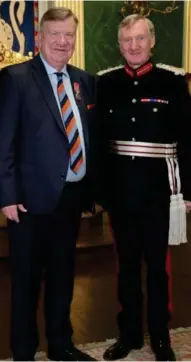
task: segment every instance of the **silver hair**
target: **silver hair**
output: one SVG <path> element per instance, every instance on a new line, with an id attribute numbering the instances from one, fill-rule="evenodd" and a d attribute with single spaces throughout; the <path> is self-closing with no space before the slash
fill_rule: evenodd
<path id="1" fill-rule="evenodd" d="M 47 21 L 63 21 L 71 17 L 73 18 L 77 26 L 78 22 L 78 19 L 71 9 L 63 7 L 52 7 L 54 8 L 50 8 L 45 12 L 40 21 L 40 30 L 42 31 L 44 23 Z"/>
<path id="2" fill-rule="evenodd" d="M 124 18 L 119 25 L 118 30 L 118 38 L 120 34 L 120 30 L 124 28 L 131 28 L 137 21 L 142 20 L 143 20 L 147 23 L 149 32 L 152 37 L 156 36 L 155 35 L 155 29 L 154 25 L 151 20 L 150 20 L 144 16 L 140 14 L 133 14 Z"/>

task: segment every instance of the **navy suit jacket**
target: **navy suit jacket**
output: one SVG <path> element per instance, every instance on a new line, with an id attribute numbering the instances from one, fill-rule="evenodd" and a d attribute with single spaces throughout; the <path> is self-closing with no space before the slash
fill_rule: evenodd
<path id="1" fill-rule="evenodd" d="M 31 60 L 24 63 L 10 66 L 3 69 L 0 73 L 0 207 L 21 203 L 26 207 L 29 212 L 36 213 L 49 213 L 55 208 L 64 185 L 68 168 L 69 156 L 69 145 L 55 97 L 47 73 L 38 54 Z M 95 110 L 93 106 L 95 103 L 95 78 L 86 72 L 68 64 L 67 69 L 73 87 L 75 82 L 79 84 L 81 99 L 76 101 L 79 108 L 81 118 L 85 144 L 87 164 L 87 171 L 86 176 L 90 174 L 91 164 L 91 149 L 89 139 L 89 132 L 91 128 L 91 123 L 95 121 Z"/>

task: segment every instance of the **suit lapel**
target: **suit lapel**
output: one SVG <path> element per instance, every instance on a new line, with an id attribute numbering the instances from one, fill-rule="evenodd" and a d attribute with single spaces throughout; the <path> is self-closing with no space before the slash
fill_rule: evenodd
<path id="1" fill-rule="evenodd" d="M 47 106 L 51 112 L 53 117 L 54 118 L 63 134 L 67 137 L 66 133 L 65 132 L 61 117 L 54 93 L 50 82 L 45 68 L 41 60 L 39 55 L 37 55 L 37 56 L 33 58 L 32 63 L 33 73 L 36 83 L 37 83 L 46 102 Z"/>

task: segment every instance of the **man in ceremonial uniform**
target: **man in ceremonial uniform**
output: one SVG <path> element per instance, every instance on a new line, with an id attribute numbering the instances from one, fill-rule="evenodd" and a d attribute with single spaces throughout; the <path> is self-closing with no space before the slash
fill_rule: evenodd
<path id="1" fill-rule="evenodd" d="M 133 349 L 138 349 L 142 347 L 144 342 L 142 320 L 143 301 L 141 287 L 141 262 L 143 256 L 147 265 L 148 327 L 152 349 L 155 355 L 156 360 L 176 360 L 171 345 L 168 326 L 169 319 L 168 302 L 168 277 L 166 271 L 166 258 L 168 250 L 168 244 L 178 244 L 186 242 L 186 213 L 191 209 L 191 138 L 189 127 L 191 116 L 191 100 L 184 77 L 155 66 L 151 59 L 151 50 L 155 43 L 155 33 L 153 24 L 150 20 L 139 15 L 131 15 L 124 19 L 120 25 L 118 34 L 120 50 L 126 61 L 125 66 L 108 72 L 100 77 L 98 84 L 98 110 L 100 114 L 100 131 L 101 139 L 100 146 L 102 167 L 99 166 L 101 184 L 99 197 L 102 204 L 109 212 L 119 260 L 118 287 L 118 296 L 121 307 L 117 320 L 120 334 L 115 344 L 105 351 L 104 360 L 115 360 L 125 357 Z"/>

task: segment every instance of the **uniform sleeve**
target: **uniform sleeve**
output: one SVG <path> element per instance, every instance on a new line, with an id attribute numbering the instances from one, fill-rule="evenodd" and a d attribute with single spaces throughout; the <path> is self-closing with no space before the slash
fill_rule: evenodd
<path id="1" fill-rule="evenodd" d="M 107 209 L 107 199 L 106 192 L 107 188 L 106 179 L 106 171 L 108 152 L 108 140 L 107 117 L 107 111 L 106 113 L 107 105 L 106 107 L 107 99 L 107 80 L 104 76 L 97 77 L 96 109 L 97 111 L 96 124 L 96 129 L 95 133 L 96 135 L 97 151 L 95 163 L 96 167 L 95 179 L 96 185 L 96 199 L 97 203 L 101 205 L 103 208 Z"/>
<path id="2" fill-rule="evenodd" d="M 96 146 L 96 137 L 95 133 L 96 117 L 96 77 L 89 74 L 87 78 L 88 82 L 83 84 L 83 89 L 86 93 L 87 99 L 88 101 L 86 105 L 90 107 L 87 111 L 88 117 L 88 135 L 89 139 L 88 150 L 88 165 L 86 175 L 86 183 L 87 181 L 86 193 L 84 199 L 84 206 L 83 211 L 87 211 L 93 214 L 95 213 L 95 197 L 94 180 L 95 160 L 95 156 L 97 151 Z"/>
<path id="3" fill-rule="evenodd" d="M 15 77 L 13 76 L 8 68 L 4 68 L 0 73 L 0 208 L 17 203 L 16 186 L 15 174 L 16 170 L 15 163 L 15 151 L 17 142 L 16 137 L 18 123 L 20 104 L 19 96 L 20 96 L 18 88 Z"/>
<path id="4" fill-rule="evenodd" d="M 188 85 L 185 78 L 181 76 L 179 87 L 180 90 L 179 95 L 179 117 L 177 124 L 178 124 L 177 131 L 178 138 L 177 149 L 179 165 L 180 170 L 181 188 L 184 198 L 184 200 L 191 201 L 191 96 L 189 92 Z"/>

